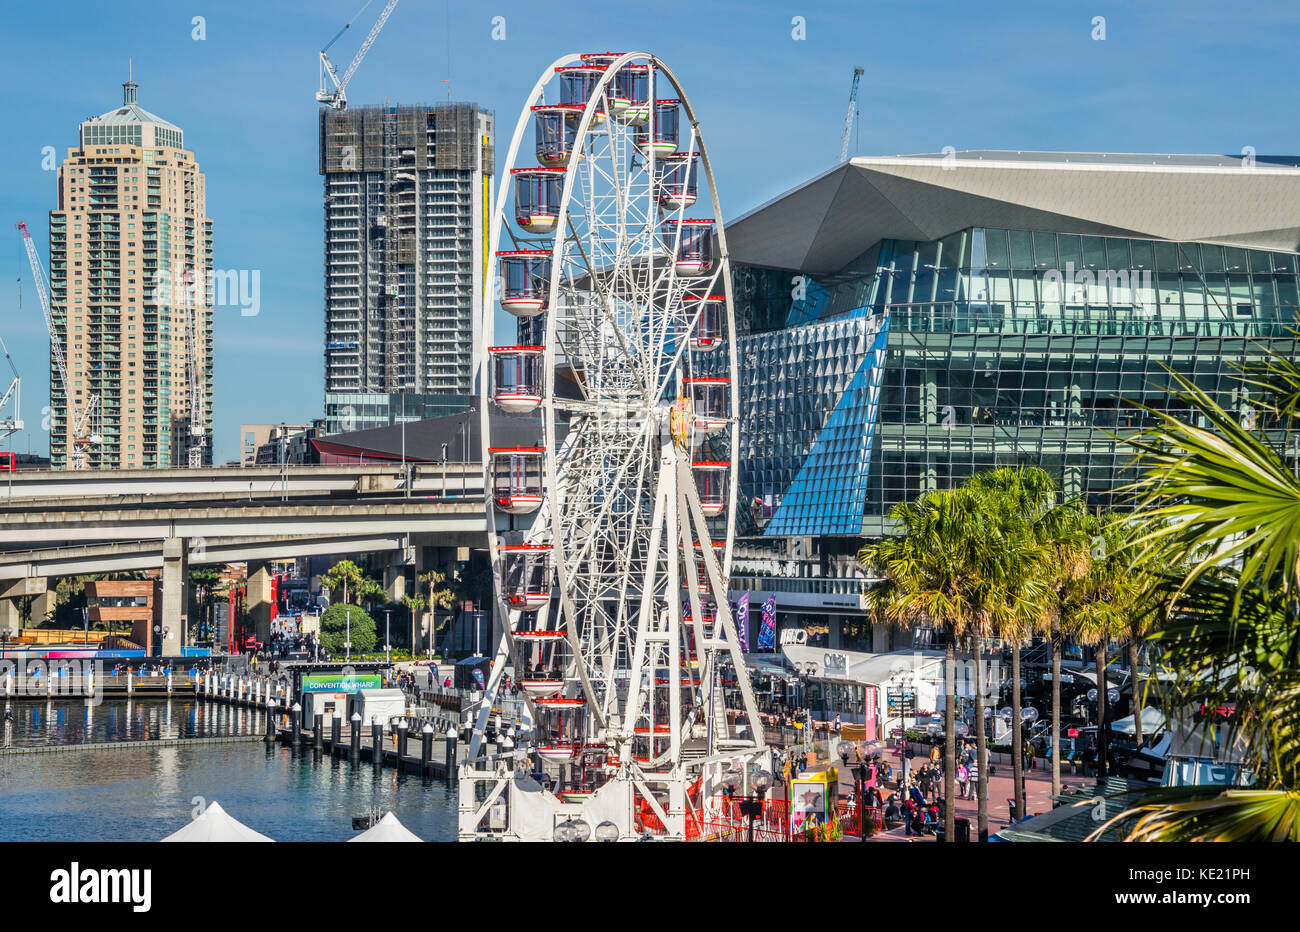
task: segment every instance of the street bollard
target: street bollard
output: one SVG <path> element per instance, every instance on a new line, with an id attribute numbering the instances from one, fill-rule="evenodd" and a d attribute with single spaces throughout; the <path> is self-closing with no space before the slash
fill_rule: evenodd
<path id="1" fill-rule="evenodd" d="M 409 728 L 407 720 L 403 717 L 398 723 L 397 760 L 397 771 L 401 773 L 405 764 L 406 753 L 407 749 L 408 729 Z"/>
<path id="2" fill-rule="evenodd" d="M 274 717 L 275 708 L 273 702 L 267 709 L 266 720 L 266 732 L 265 739 L 267 743 L 273 743 L 275 739 L 275 715 Z"/>
<path id="3" fill-rule="evenodd" d="M 361 737 L 361 718 L 359 713 L 354 712 L 350 719 L 350 758 L 352 763 L 355 764 L 359 761 L 359 757 Z"/>
<path id="4" fill-rule="evenodd" d="M 133 693 L 133 677 L 132 673 L 128 669 L 126 683 L 126 688 L 128 696 Z"/>
<path id="5" fill-rule="evenodd" d="M 420 770 L 422 778 L 428 778 L 431 773 L 432 752 L 434 736 L 434 729 L 430 723 L 425 723 L 421 733 L 422 740 L 421 745 L 421 765 Z"/>
<path id="6" fill-rule="evenodd" d="M 336 709 L 332 718 L 331 727 L 331 757 L 337 755 L 341 738 L 341 714 L 340 710 Z"/>
<path id="7" fill-rule="evenodd" d="M 316 711 L 313 721 L 313 735 L 312 740 L 313 746 L 319 749 L 322 745 L 323 723 L 323 713 Z"/>
<path id="8" fill-rule="evenodd" d="M 216 675 L 210 670 L 205 677 L 205 684 L 206 694 L 211 698 L 214 694 L 215 684 L 214 680 Z"/>
<path id="9" fill-rule="evenodd" d="M 14 678 L 12 672 L 6 672 L 5 681 L 5 692 L 7 697 L 12 697 L 14 690 Z"/>
<path id="10" fill-rule="evenodd" d="M 448 780 L 452 779 L 457 775 L 456 762 L 456 747 L 458 734 L 455 726 L 449 726 L 445 736 L 445 752 L 446 772 Z"/>
<path id="11" fill-rule="evenodd" d="M 195 693 L 198 695 L 202 693 L 203 673 L 198 673 L 194 680 Z"/>
<path id="12" fill-rule="evenodd" d="M 372 750 L 372 764 L 376 767 L 382 766 L 383 755 L 382 740 L 382 726 L 379 722 L 376 717 L 372 717 L 371 726 Z"/>
<path id="13" fill-rule="evenodd" d="M 167 695 L 171 697 L 173 690 L 173 674 L 169 668 L 167 675 L 166 687 Z"/>
<path id="14" fill-rule="evenodd" d="M 295 748 L 299 747 L 301 742 L 301 731 L 300 727 L 301 707 L 300 703 L 295 702 L 290 711 L 290 722 L 292 746 Z"/>

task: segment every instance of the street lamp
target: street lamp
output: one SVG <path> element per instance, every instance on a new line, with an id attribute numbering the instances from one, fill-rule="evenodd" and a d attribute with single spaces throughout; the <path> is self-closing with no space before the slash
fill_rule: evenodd
<path id="1" fill-rule="evenodd" d="M 747 840 L 753 843 L 754 823 L 755 819 L 762 814 L 763 802 L 767 790 L 771 787 L 773 780 L 772 774 L 761 768 L 754 771 L 750 777 L 750 784 L 753 791 L 751 795 L 737 795 L 736 791 L 742 784 L 742 774 L 732 769 L 723 774 L 722 785 L 729 800 L 737 803 L 739 813 L 748 819 Z"/>
<path id="2" fill-rule="evenodd" d="M 391 648 L 390 627 L 390 621 L 391 611 L 386 609 L 385 616 L 386 625 L 385 630 L 385 644 L 386 666 L 391 666 L 391 659 L 390 652 Z"/>
<path id="3" fill-rule="evenodd" d="M 595 840 L 599 842 L 616 842 L 620 834 L 618 826 L 611 821 L 606 820 L 597 825 L 594 834 Z"/>

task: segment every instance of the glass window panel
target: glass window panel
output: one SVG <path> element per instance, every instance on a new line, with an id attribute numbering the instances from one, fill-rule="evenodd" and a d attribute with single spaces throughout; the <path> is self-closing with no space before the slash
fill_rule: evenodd
<path id="1" fill-rule="evenodd" d="M 961 267 L 962 248 L 965 237 L 964 231 L 959 231 L 941 239 L 939 246 L 939 253 L 937 261 L 943 268 L 951 269 Z"/>
<path id="2" fill-rule="evenodd" d="M 986 231 L 981 228 L 971 229 L 969 263 L 963 263 L 963 269 L 968 267 L 974 270 L 984 268 L 987 264 L 987 242 Z"/>
<path id="3" fill-rule="evenodd" d="M 957 284 L 959 272 L 954 268 L 945 268 L 938 277 L 938 282 L 935 297 L 935 301 L 948 302 L 957 300 Z"/>
<path id="4" fill-rule="evenodd" d="M 1242 248 L 1229 246 L 1225 248 L 1225 264 L 1227 272 L 1244 272 L 1247 270 L 1248 262 L 1246 251 Z"/>
<path id="5" fill-rule="evenodd" d="M 1106 240 L 1099 237 L 1083 237 L 1083 263 L 1090 269 L 1106 269 Z"/>
<path id="6" fill-rule="evenodd" d="M 985 230 L 986 260 L 989 268 L 1008 269 L 1009 257 L 1005 230 Z"/>
<path id="7" fill-rule="evenodd" d="M 1223 250 L 1223 246 L 1209 244 L 1201 244 L 1201 249 L 1203 266 L 1205 273 L 1225 272 Z"/>
<path id="8" fill-rule="evenodd" d="M 1074 234 L 1058 234 L 1060 267 L 1063 271 L 1072 262 L 1076 270 L 1084 267 L 1081 236 Z"/>
<path id="9" fill-rule="evenodd" d="M 1120 238 L 1110 238 L 1106 240 L 1107 252 L 1107 266 L 1111 271 L 1128 270 L 1132 265 L 1128 239 Z"/>
<path id="10" fill-rule="evenodd" d="M 1036 268 L 1045 269 L 1059 268 L 1061 264 L 1058 259 L 1055 234 L 1048 232 L 1034 232 L 1033 237 Z"/>
<path id="11" fill-rule="evenodd" d="M 1026 231 L 1013 231 L 1009 231 L 1010 247 L 1010 262 L 1012 268 L 1021 269 L 1028 269 L 1034 267 L 1032 251 L 1032 235 Z"/>
<path id="12" fill-rule="evenodd" d="M 1294 306 L 1298 304 L 1296 279 L 1293 275 L 1279 274 L 1276 278 L 1277 296 L 1279 305 L 1286 306 Z"/>
<path id="13" fill-rule="evenodd" d="M 1229 302 L 1227 279 L 1226 274 L 1205 274 L 1206 294 L 1206 303 L 1207 315 L 1211 317 L 1223 316 L 1227 313 Z"/>
<path id="14" fill-rule="evenodd" d="M 1262 274 L 1252 276 L 1252 294 L 1254 303 L 1257 309 L 1271 314 L 1275 312 L 1277 303 L 1274 293 L 1273 280 L 1271 276 Z"/>
<path id="15" fill-rule="evenodd" d="M 1178 251 L 1175 243 L 1159 242 L 1155 244 L 1156 268 L 1158 272 L 1176 272 L 1178 268 Z"/>
<path id="16" fill-rule="evenodd" d="M 1249 250 L 1250 271 L 1254 273 L 1268 273 L 1272 271 L 1272 266 L 1271 257 L 1268 252 L 1260 250 Z"/>
<path id="17" fill-rule="evenodd" d="M 1145 240 L 1132 240 L 1132 260 L 1133 268 L 1151 270 L 1155 268 L 1153 243 Z"/>
<path id="18" fill-rule="evenodd" d="M 1013 273 L 1015 290 L 1015 301 L 1018 309 L 1033 309 L 1037 303 L 1035 284 L 1035 277 L 1033 271 L 1016 269 Z"/>
<path id="19" fill-rule="evenodd" d="M 1199 277 L 1188 276 L 1183 279 L 1183 300 L 1188 318 L 1201 318 L 1205 316 L 1206 296 L 1205 287 Z M 1160 306 L 1164 307 L 1164 300 L 1162 296 Z M 1178 316 L 1174 314 L 1166 316 Z"/>
<path id="20" fill-rule="evenodd" d="M 1012 300 L 1010 276 L 1008 271 L 989 272 L 989 285 L 990 289 L 989 300 L 994 303 L 1010 304 Z"/>
<path id="21" fill-rule="evenodd" d="M 1195 243 L 1178 243 L 1179 253 L 1179 269 L 1185 273 L 1199 273 L 1201 269 L 1199 244 Z"/>
<path id="22" fill-rule="evenodd" d="M 927 267 L 932 267 L 937 264 L 938 258 L 939 242 L 933 240 L 918 244 L 918 271 Z"/>
<path id="23" fill-rule="evenodd" d="M 1294 257 L 1288 253 L 1273 252 L 1269 254 L 1272 265 L 1272 270 L 1277 273 L 1290 273 L 1294 272 Z"/>
<path id="24" fill-rule="evenodd" d="M 1251 277 L 1230 273 L 1227 281 L 1232 292 L 1232 307 L 1238 308 L 1243 304 L 1252 304 L 1251 287 Z"/>
<path id="25" fill-rule="evenodd" d="M 1178 317 L 1180 313 L 1180 286 L 1178 274 L 1172 272 L 1157 273 L 1157 298 L 1163 317 Z"/>

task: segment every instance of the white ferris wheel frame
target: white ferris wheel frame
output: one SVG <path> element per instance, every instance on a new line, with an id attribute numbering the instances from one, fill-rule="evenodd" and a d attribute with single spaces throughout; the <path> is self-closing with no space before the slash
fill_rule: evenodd
<path id="1" fill-rule="evenodd" d="M 628 697 L 622 711 L 615 706 L 614 663 L 620 644 L 600 646 L 580 639 L 575 623 L 580 611 L 570 602 L 580 574 L 571 575 L 562 524 L 567 489 L 559 465 L 573 450 L 557 447 L 556 420 L 584 404 L 602 406 L 605 400 L 598 398 L 576 403 L 555 397 L 556 358 L 563 344 L 557 334 L 566 269 L 574 265 L 573 246 L 584 252 L 577 258 L 591 271 L 605 257 L 588 257 L 570 211 L 581 170 L 571 170 L 583 162 L 589 178 L 599 164 L 599 155 L 587 156 L 593 124 L 603 120 L 607 145 L 612 152 L 618 118 L 609 108 L 606 87 L 626 64 L 648 63 L 647 132 L 656 132 L 655 100 L 667 98 L 655 90 L 660 76 L 668 81 L 686 116 L 680 130 L 690 127 L 690 140 L 685 164 L 688 175 L 703 171 L 712 204 L 717 251 L 713 269 L 705 278 L 685 279 L 687 288 L 704 285 L 704 294 L 711 294 L 720 278 L 725 299 L 726 354 L 729 385 L 727 437 L 729 456 L 724 548 L 719 562 L 709 539 L 688 456 L 684 458 L 673 443 L 662 444 L 657 480 L 663 489 L 636 489 L 642 500 L 654 499 L 651 536 L 645 551 L 645 582 L 664 589 L 668 630 L 667 649 L 670 679 L 679 668 L 683 624 L 680 573 L 683 564 L 701 679 L 691 689 L 703 695 L 722 657 L 730 652 L 750 724 L 751 747 L 764 747 L 761 727 L 726 595 L 735 531 L 739 450 L 738 421 L 739 399 L 734 309 L 727 247 L 715 180 L 696 114 L 676 75 L 660 60 L 648 52 L 627 52 L 606 64 L 583 110 L 564 169 L 556 227 L 552 234 L 549 302 L 547 306 L 541 412 L 544 434 L 543 503 L 525 534 L 527 543 L 551 543 L 552 562 L 547 572 L 555 577 L 564 632 L 571 654 L 565 681 L 579 683 L 589 717 L 588 735 L 605 735 L 608 744 L 626 751 L 632 742 L 634 712 L 643 693 L 639 670 L 647 661 L 644 651 L 654 649 L 647 640 L 645 631 L 655 627 L 652 615 L 659 611 L 656 597 L 638 598 L 638 611 L 626 615 L 627 628 L 611 635 L 632 651 Z M 504 634 L 496 658 L 519 660 L 512 628 L 518 613 L 504 602 L 501 560 L 502 542 L 492 495 L 493 465 L 491 454 L 492 366 L 487 347 L 494 342 L 497 289 L 489 284 L 483 288 L 480 327 L 483 338 L 475 348 L 478 377 L 489 551 L 494 583 L 494 613 Z M 522 109 L 506 156 L 494 208 L 486 263 L 495 263 L 504 231 L 514 237 L 506 209 L 514 190 L 509 181 L 533 115 L 532 106 L 545 104 L 544 91 L 564 67 L 583 63 L 583 55 L 571 54 L 557 59 L 541 73 Z M 681 689 L 669 687 L 669 748 L 657 756 L 654 728 L 650 728 L 649 755 L 645 770 L 679 770 L 682 764 Z M 663 286 L 654 273 L 660 254 L 668 265 L 668 298 L 683 305 L 684 291 L 672 289 L 678 279 L 672 267 L 683 229 L 678 222 L 671 249 L 639 254 L 626 270 L 645 269 L 647 306 L 656 307 L 651 288 Z M 646 225 L 642 234 L 653 244 L 663 243 L 658 229 L 659 207 L 656 201 L 656 151 L 652 145 L 642 157 L 642 183 L 635 192 L 644 196 L 644 211 L 633 221 Z M 654 371 L 668 370 L 670 380 L 690 362 L 688 334 L 704 313 L 702 300 L 678 340 L 672 359 L 657 358 Z M 494 663 L 471 742 L 470 758 L 476 757 L 504 663 Z M 702 625 L 700 584 L 710 587 L 717 607 L 712 639 L 706 640 Z M 625 360 L 633 360 L 596 276 L 587 276 L 598 285 L 605 319 Z M 697 542 L 703 542 L 705 581 L 697 578 L 696 560 L 666 558 L 660 568 L 657 559 L 664 554 L 690 553 Z M 635 205 L 630 167 L 627 171 L 628 191 L 619 194 L 616 210 L 621 224 Z M 664 383 L 657 380 L 638 413 L 650 413 Z M 644 455 L 653 456 L 652 417 L 648 417 L 641 434 L 647 445 Z M 538 628 L 557 628 L 547 622 L 552 606 L 550 601 L 538 611 Z M 672 310 L 664 309 L 660 345 L 667 340 Z M 685 219 L 686 204 L 664 213 L 664 218 Z M 499 273 L 491 266 L 484 282 L 497 282 Z M 659 538 L 665 529 L 680 540 L 665 542 Z M 637 776 L 643 769 L 631 760 L 624 762 Z M 625 141 L 631 136 L 630 126 L 616 134 Z M 603 513 L 589 516 L 597 525 L 607 516 Z M 583 201 L 590 221 L 592 197 Z M 714 714 L 714 697 L 709 695 L 709 716 Z M 596 636 L 590 624 L 584 634 L 589 638 Z M 573 430 L 563 442 L 571 441 L 580 433 Z M 619 607 L 620 618 L 626 614 L 625 600 Z M 605 665 L 603 671 L 593 667 L 598 659 Z M 590 237 L 593 229 L 590 222 L 584 228 Z M 590 385 L 589 373 L 584 369 L 584 381 Z M 650 693 L 656 685 L 651 672 Z M 632 573 L 623 572 L 625 583 Z"/>

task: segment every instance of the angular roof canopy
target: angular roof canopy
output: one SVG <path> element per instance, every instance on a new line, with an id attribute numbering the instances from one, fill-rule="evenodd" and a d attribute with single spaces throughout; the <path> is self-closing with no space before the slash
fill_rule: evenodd
<path id="1" fill-rule="evenodd" d="M 741 263 L 820 274 L 835 273 L 882 239 L 933 240 L 971 226 L 1207 242 L 1293 252 L 1300 249 L 1300 157 L 1082 153 L 1044 153 L 975 150 L 906 156 L 853 158 L 726 225 L 727 246 L 732 259 Z"/>

